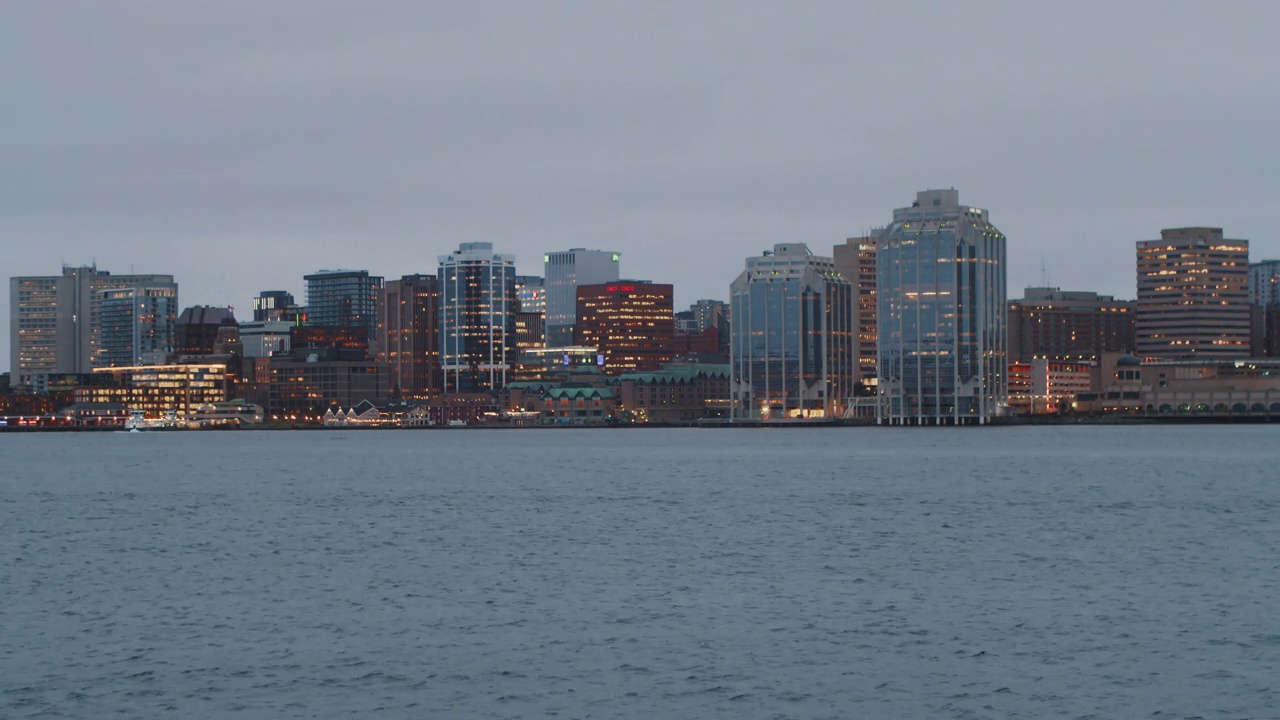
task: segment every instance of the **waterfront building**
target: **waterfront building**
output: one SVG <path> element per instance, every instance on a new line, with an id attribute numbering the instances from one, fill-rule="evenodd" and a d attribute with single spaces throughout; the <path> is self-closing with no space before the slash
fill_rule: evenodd
<path id="1" fill-rule="evenodd" d="M 296 309 L 294 297 L 290 292 L 279 290 L 268 290 L 262 292 L 253 299 L 253 320 L 257 322 L 290 320 L 289 314 L 291 309 Z"/>
<path id="2" fill-rule="evenodd" d="M 228 401 L 226 365 L 219 363 L 126 366 L 95 369 L 94 373 L 109 379 L 106 384 L 96 384 L 77 388 L 74 392 L 76 403 L 121 402 L 131 410 L 145 412 L 148 417 L 160 417 L 170 412 L 183 417 L 189 416 L 200 406 Z"/>
<path id="3" fill-rule="evenodd" d="M 205 306 L 193 306 L 183 310 L 177 319 L 175 329 L 175 345 L 174 352 L 184 355 L 208 355 L 214 353 L 221 329 L 225 327 L 238 327 L 232 310 L 228 308 Z"/>
<path id="4" fill-rule="evenodd" d="M 555 348 L 533 348 L 521 350 L 516 370 L 513 377 L 516 381 L 529 382 L 563 381 L 578 368 L 585 366 L 597 367 L 604 360 L 596 346 L 566 346 Z"/>
<path id="5" fill-rule="evenodd" d="M 1137 241 L 1137 288 L 1136 339 L 1137 355 L 1149 359 L 1231 359 L 1248 357 L 1250 353 L 1250 325 L 1248 241 L 1224 239 L 1222 228 L 1189 227 L 1161 230 L 1161 240 Z"/>
<path id="6" fill-rule="evenodd" d="M 515 324 L 516 309 L 514 256 L 494 253 L 492 243 L 462 243 L 457 251 L 439 257 L 440 359 L 443 371 L 443 392 L 448 393 L 480 393 L 500 390 L 513 370 L 517 356 Z"/>
<path id="7" fill-rule="evenodd" d="M 99 364 L 106 367 L 162 364 L 175 349 L 178 311 L 178 287 L 170 275 L 153 281 L 101 291 L 100 308 L 100 349 Z"/>
<path id="8" fill-rule="evenodd" d="M 1092 363 L 1055 361 L 1045 358 L 1035 358 L 1027 361 L 1012 361 L 1009 366 L 1009 407 L 1014 412 L 1025 414 L 1053 414 L 1066 412 L 1079 394 L 1091 392 L 1093 388 L 1094 367 Z"/>
<path id="9" fill-rule="evenodd" d="M 731 326 L 732 417 L 739 418 L 772 419 L 797 418 L 840 418 L 854 394 L 856 353 L 853 290 L 851 283 L 837 271 L 831 258 L 814 256 L 803 243 L 784 243 L 746 261 L 746 268 L 731 285 Z"/>
<path id="10" fill-rule="evenodd" d="M 987 210 L 960 204 L 956 189 L 920 191 L 911 206 L 894 210 L 893 221 L 877 235 L 877 253 L 878 422 L 892 424 L 984 424 L 1004 413 L 1008 397 L 1006 279 L 1006 237 L 989 221 Z"/>
<path id="11" fill-rule="evenodd" d="M 628 423 L 691 424 L 703 418 L 722 418 L 729 417 L 731 368 L 729 364 L 695 363 L 668 363 L 658 370 L 647 372 L 625 373 L 619 377 L 619 405 L 616 413 Z"/>
<path id="12" fill-rule="evenodd" d="M 102 295 L 104 290 L 173 282 L 172 275 L 114 275 L 93 265 L 78 267 L 63 265 L 61 275 L 11 277 L 10 282 L 10 337 L 11 367 L 14 385 L 28 385 L 34 375 L 45 374 L 87 373 L 103 365 L 101 337 L 102 333 L 101 313 Z"/>
<path id="13" fill-rule="evenodd" d="M 571 426 L 595 426 L 604 425 L 613 415 L 617 400 L 616 391 L 611 387 L 603 387 L 587 385 L 564 385 L 548 389 L 542 399 L 542 423 L 548 425 Z"/>
<path id="14" fill-rule="evenodd" d="M 439 279 L 433 275 L 407 275 L 398 280 L 386 282 L 380 305 L 386 314 L 382 321 L 383 337 L 379 345 L 389 368 L 389 380 L 392 390 L 402 398 L 425 399 L 440 394 L 443 380 L 440 362 L 439 326 Z"/>
<path id="15" fill-rule="evenodd" d="M 274 356 L 265 362 L 266 388 L 265 397 L 267 412 L 276 420 L 319 419 L 331 405 L 350 407 L 362 401 L 388 397 L 388 375 L 386 363 L 362 359 L 344 359 L 337 350 L 326 348 L 295 348 L 290 354 Z"/>
<path id="16" fill-rule="evenodd" d="M 1112 296 L 1082 291 L 1063 291 L 1058 288 L 1027 288 L 1023 298 L 1008 302 L 1008 350 L 1011 363 L 1026 362 L 1039 358 L 1067 362 L 1090 362 L 1098 360 L 1103 352 L 1131 352 L 1135 347 L 1135 301 L 1117 300 Z"/>
<path id="17" fill-rule="evenodd" d="M 639 370 L 653 370 L 672 359 L 673 313 L 673 285 L 638 281 L 621 281 L 612 283 L 579 285 L 577 291 L 575 345 L 599 348 L 604 373 L 612 375 Z"/>
<path id="18" fill-rule="evenodd" d="M 370 275 L 367 270 L 340 270 L 321 270 L 304 278 L 307 284 L 306 324 L 317 326 L 361 326 L 366 328 L 366 337 L 369 342 L 376 343 L 379 337 L 379 325 L 380 313 L 378 307 L 385 278 Z"/>
<path id="19" fill-rule="evenodd" d="M 544 256 L 545 274 L 544 286 L 546 303 L 545 324 L 546 344 L 550 347 L 574 344 L 578 286 L 619 282 L 620 254 L 616 252 L 575 248 L 565 251 L 548 253 Z"/>
<path id="20" fill-rule="evenodd" d="M 833 249 L 833 260 L 838 270 L 854 287 L 857 324 L 857 380 L 868 388 L 874 387 L 876 382 L 877 330 L 876 322 L 877 298 L 876 238 L 871 236 L 850 238 L 842 245 L 836 245 Z"/>

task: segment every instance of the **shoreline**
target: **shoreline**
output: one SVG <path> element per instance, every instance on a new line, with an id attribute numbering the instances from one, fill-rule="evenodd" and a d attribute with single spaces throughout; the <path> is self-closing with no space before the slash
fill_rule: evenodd
<path id="1" fill-rule="evenodd" d="M 399 426 L 327 426 L 311 424 L 265 425 L 242 427 L 177 428 L 151 428 L 140 432 L 230 432 L 339 431 L 343 430 L 364 431 L 557 430 L 631 430 L 680 428 L 701 429 L 780 429 L 845 427 L 850 428 L 872 427 L 911 429 L 932 427 L 991 428 L 1033 426 L 1110 425 L 1182 425 L 1259 424 L 1280 423 L 1280 416 L 1222 416 L 1200 415 L 1136 416 L 1100 415 L 1096 416 L 1052 416 L 1005 418 L 983 425 L 903 425 L 877 424 L 874 419 L 790 422 L 784 421 L 760 422 L 728 422 L 713 418 L 711 422 L 584 425 L 520 425 L 482 424 L 462 426 L 435 425 L 403 427 Z M 10 426 L 0 428 L 0 435 L 11 433 L 134 433 L 121 427 L 68 427 Z"/>

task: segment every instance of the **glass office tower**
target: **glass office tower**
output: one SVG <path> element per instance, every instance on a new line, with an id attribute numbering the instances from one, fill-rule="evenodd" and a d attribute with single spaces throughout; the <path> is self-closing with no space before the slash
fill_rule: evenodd
<path id="1" fill-rule="evenodd" d="M 340 270 L 322 270 L 303 277 L 307 284 L 307 324 L 316 326 L 362 328 L 371 347 L 376 345 L 380 334 L 379 317 L 379 303 L 385 279 L 379 276 L 371 276 L 367 270 Z"/>
<path id="2" fill-rule="evenodd" d="M 576 322 L 577 286 L 615 282 L 619 280 L 620 254 L 613 251 L 593 250 L 575 248 L 566 251 L 552 252 L 544 255 L 545 320 L 545 338 L 548 347 L 568 346 L 574 342 L 574 329 Z"/>
<path id="3" fill-rule="evenodd" d="M 497 391 L 506 385 L 517 360 L 516 327 L 516 276 L 514 255 L 494 254 L 492 243 L 463 243 L 457 251 L 440 257 L 439 280 L 439 334 L 445 394 Z"/>
<path id="4" fill-rule="evenodd" d="M 879 397 L 877 417 L 879 423 L 906 425 L 983 424 L 1004 413 L 1008 392 L 1007 367 L 1006 257 L 1005 237 L 989 222 L 987 210 L 960 205 L 957 190 L 924 190 L 910 207 L 895 210 L 893 222 L 877 235 L 877 312 Z"/>
<path id="5" fill-rule="evenodd" d="M 732 417 L 747 419 L 783 419 L 841 417 L 853 395 L 856 362 L 853 287 L 836 269 L 831 258 L 815 257 L 803 243 L 777 244 L 773 250 L 747 260 L 744 272 L 731 284 L 731 383 Z"/>

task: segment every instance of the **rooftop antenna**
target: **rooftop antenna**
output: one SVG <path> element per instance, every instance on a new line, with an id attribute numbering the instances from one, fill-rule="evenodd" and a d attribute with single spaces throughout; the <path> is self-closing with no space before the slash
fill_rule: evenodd
<path id="1" fill-rule="evenodd" d="M 1041 286 L 1045 288 L 1050 287 L 1049 284 L 1044 254 L 1042 249 L 1041 256 Z"/>

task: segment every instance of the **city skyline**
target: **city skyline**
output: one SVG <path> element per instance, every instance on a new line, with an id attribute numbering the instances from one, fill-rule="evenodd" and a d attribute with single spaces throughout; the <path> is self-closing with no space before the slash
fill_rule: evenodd
<path id="1" fill-rule="evenodd" d="M 1087 3 L 1041 9 L 976 4 L 923 11 L 897 3 L 876 8 L 817 2 L 798 9 L 760 5 L 596 8 L 592 5 L 458 7 L 392 2 L 354 15 L 315 2 L 294 13 L 284 0 L 269 9 L 247 1 L 149 11 L 140 4 L 16 8 L 0 31 L 0 60 L 16 71 L 0 77 L 8 111 L 0 151 L 0 226 L 8 276 L 55 275 L 60 263 L 175 275 L 188 305 L 234 306 L 245 320 L 257 291 L 275 287 L 305 297 L 302 276 L 323 267 L 355 267 L 386 277 L 435 271 L 434 256 L 464 242 L 487 242 L 516 257 L 519 274 L 539 274 L 543 253 L 577 247 L 614 249 L 623 255 L 623 275 L 674 284 L 678 308 L 702 298 L 725 299 L 742 257 L 779 242 L 804 242 L 820 254 L 879 225 L 904 196 L 924 188 L 956 187 L 997 213 L 1009 238 L 1009 289 L 1043 285 L 1134 298 L 1133 242 L 1157 239 L 1162 228 L 1209 226 L 1250 241 L 1252 262 L 1280 257 L 1275 225 L 1276 148 L 1267 140 L 1280 112 L 1268 88 L 1277 53 L 1267 30 L 1280 16 L 1280 7 L 1162 3 L 1158 10 Z M 963 52 L 905 57 L 894 39 L 908 36 L 921 47 L 946 47 L 957 35 L 976 39 Z M 1158 38 L 1203 39 L 1211 52 L 1151 52 Z M 938 98 L 946 110 L 912 111 L 917 97 Z M 8 365 L 7 333 L 0 333 L 0 361 Z"/>

